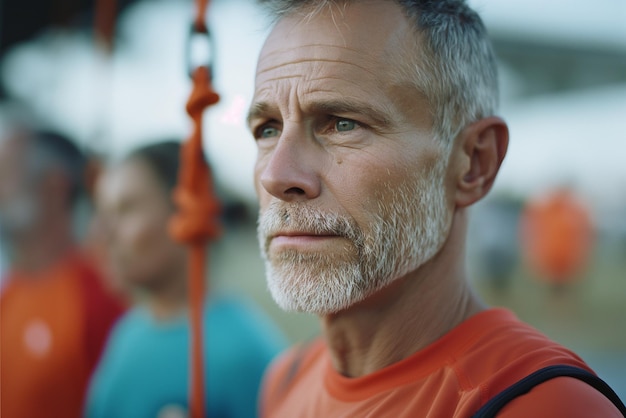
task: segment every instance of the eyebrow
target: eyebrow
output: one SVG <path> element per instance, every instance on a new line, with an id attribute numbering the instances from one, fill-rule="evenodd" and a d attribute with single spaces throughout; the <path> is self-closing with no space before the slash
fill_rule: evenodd
<path id="1" fill-rule="evenodd" d="M 252 105 L 248 113 L 246 120 L 249 127 L 252 121 L 252 120 L 260 118 L 269 113 L 273 113 L 278 108 L 270 106 L 267 102 L 257 102 Z"/>
<path id="2" fill-rule="evenodd" d="M 391 119 L 385 115 L 385 112 L 370 105 L 357 101 L 341 98 L 343 99 L 333 99 L 321 101 L 317 101 L 307 104 L 308 112 L 311 113 L 335 115 L 348 114 L 364 115 L 370 124 L 379 127 L 386 127 L 392 124 Z M 263 117 L 271 113 L 278 113 L 278 109 L 274 106 L 266 102 L 257 102 L 252 105 L 247 117 L 247 122 L 249 126 L 252 120 Z"/>

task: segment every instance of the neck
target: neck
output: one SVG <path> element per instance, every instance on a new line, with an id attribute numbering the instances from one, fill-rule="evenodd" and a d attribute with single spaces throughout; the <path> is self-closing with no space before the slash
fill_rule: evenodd
<path id="1" fill-rule="evenodd" d="M 148 297 L 148 307 L 154 318 L 160 321 L 165 321 L 177 317 L 186 309 L 188 304 L 187 287 L 187 278 L 186 269 L 177 269 L 176 274 L 167 274 L 166 278 L 155 285 L 147 289 Z"/>
<path id="2" fill-rule="evenodd" d="M 52 220 L 46 221 L 28 231 L 24 231 L 11 239 L 10 244 L 11 264 L 12 268 L 18 271 L 33 272 L 44 270 L 54 264 L 70 251 L 72 250 L 75 244 L 71 228 L 71 222 L 68 216 L 57 216 Z"/>
<path id="3" fill-rule="evenodd" d="M 466 280 L 464 269 L 464 235 L 466 221 L 464 212 L 456 212 L 450 235 L 439 254 L 415 271 L 398 280 L 369 298 L 344 311 L 322 318 L 323 331 L 327 340 L 335 369 L 345 376 L 357 377 L 369 374 L 406 358 L 432 343 L 469 317 L 485 308 L 472 292 Z"/>

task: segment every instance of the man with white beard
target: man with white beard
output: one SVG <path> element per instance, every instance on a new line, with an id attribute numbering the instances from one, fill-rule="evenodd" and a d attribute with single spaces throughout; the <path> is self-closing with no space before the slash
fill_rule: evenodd
<path id="1" fill-rule="evenodd" d="M 262 50 L 257 66 L 255 91 L 247 122 L 259 148 L 254 177 L 260 204 L 259 241 L 266 263 L 268 286 L 276 302 L 284 309 L 318 314 L 322 323 L 323 337 L 309 345 L 289 351 L 276 362 L 267 374 L 261 408 L 264 417 L 469 417 L 504 389 L 546 366 L 561 366 L 541 372 L 552 377 L 503 407 L 501 417 L 618 417 L 620 411 L 600 392 L 578 378 L 555 376 L 582 374 L 595 377 L 583 360 L 520 321 L 508 310 L 487 308 L 467 283 L 464 261 L 468 207 L 488 194 L 508 148 L 507 124 L 495 114 L 498 96 L 495 57 L 479 16 L 460 0 L 420 1 L 268 1 L 277 21 Z"/>

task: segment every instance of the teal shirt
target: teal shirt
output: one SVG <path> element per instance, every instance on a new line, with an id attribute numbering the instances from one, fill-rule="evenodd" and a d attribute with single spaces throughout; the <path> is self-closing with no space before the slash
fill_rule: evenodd
<path id="1" fill-rule="evenodd" d="M 188 416 L 188 407 L 190 335 L 188 320 L 184 317 L 165 323 L 155 321 L 144 308 L 135 308 L 124 316 L 116 326 L 109 339 L 106 349 L 90 384 L 86 407 L 86 418 L 148 418 Z M 250 305 L 233 299 L 211 299 L 205 309 L 204 322 L 205 380 L 206 384 L 205 393 L 208 415 L 212 418 L 249 418 L 257 416 L 259 388 L 264 370 L 270 361 L 284 346 L 284 338 L 263 314 Z"/>

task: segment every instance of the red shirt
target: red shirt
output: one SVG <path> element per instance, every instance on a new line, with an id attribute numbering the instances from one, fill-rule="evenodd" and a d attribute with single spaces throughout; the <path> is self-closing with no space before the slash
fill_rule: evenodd
<path id="1" fill-rule="evenodd" d="M 83 256 L 72 254 L 47 271 L 34 275 L 29 275 L 15 272 L 9 275 L 8 281 L 0 297 L 0 414 L 3 418 L 80 417 L 82 412 L 84 397 L 89 377 L 97 362 L 109 331 L 115 320 L 123 311 L 121 304 L 104 290 L 101 280 Z"/>
<path id="2" fill-rule="evenodd" d="M 545 366 L 557 364 L 569 364 L 591 370 L 578 356 L 553 342 L 531 327 L 521 322 L 509 311 L 502 309 L 491 309 L 473 316 L 424 349 L 403 360 L 369 375 L 356 378 L 346 378 L 333 369 L 328 350 L 322 339 L 301 350 L 291 350 L 277 360 L 266 377 L 262 402 L 262 416 L 266 418 L 346 417 L 381 417 L 404 418 L 429 417 L 470 417 L 486 402 L 501 391 L 524 377 Z M 598 391 L 586 384 L 571 378 L 556 378 L 537 387 L 528 394 L 513 401 L 503 409 L 499 416 L 509 418 L 534 417 L 622 417 L 616 407 Z"/>

